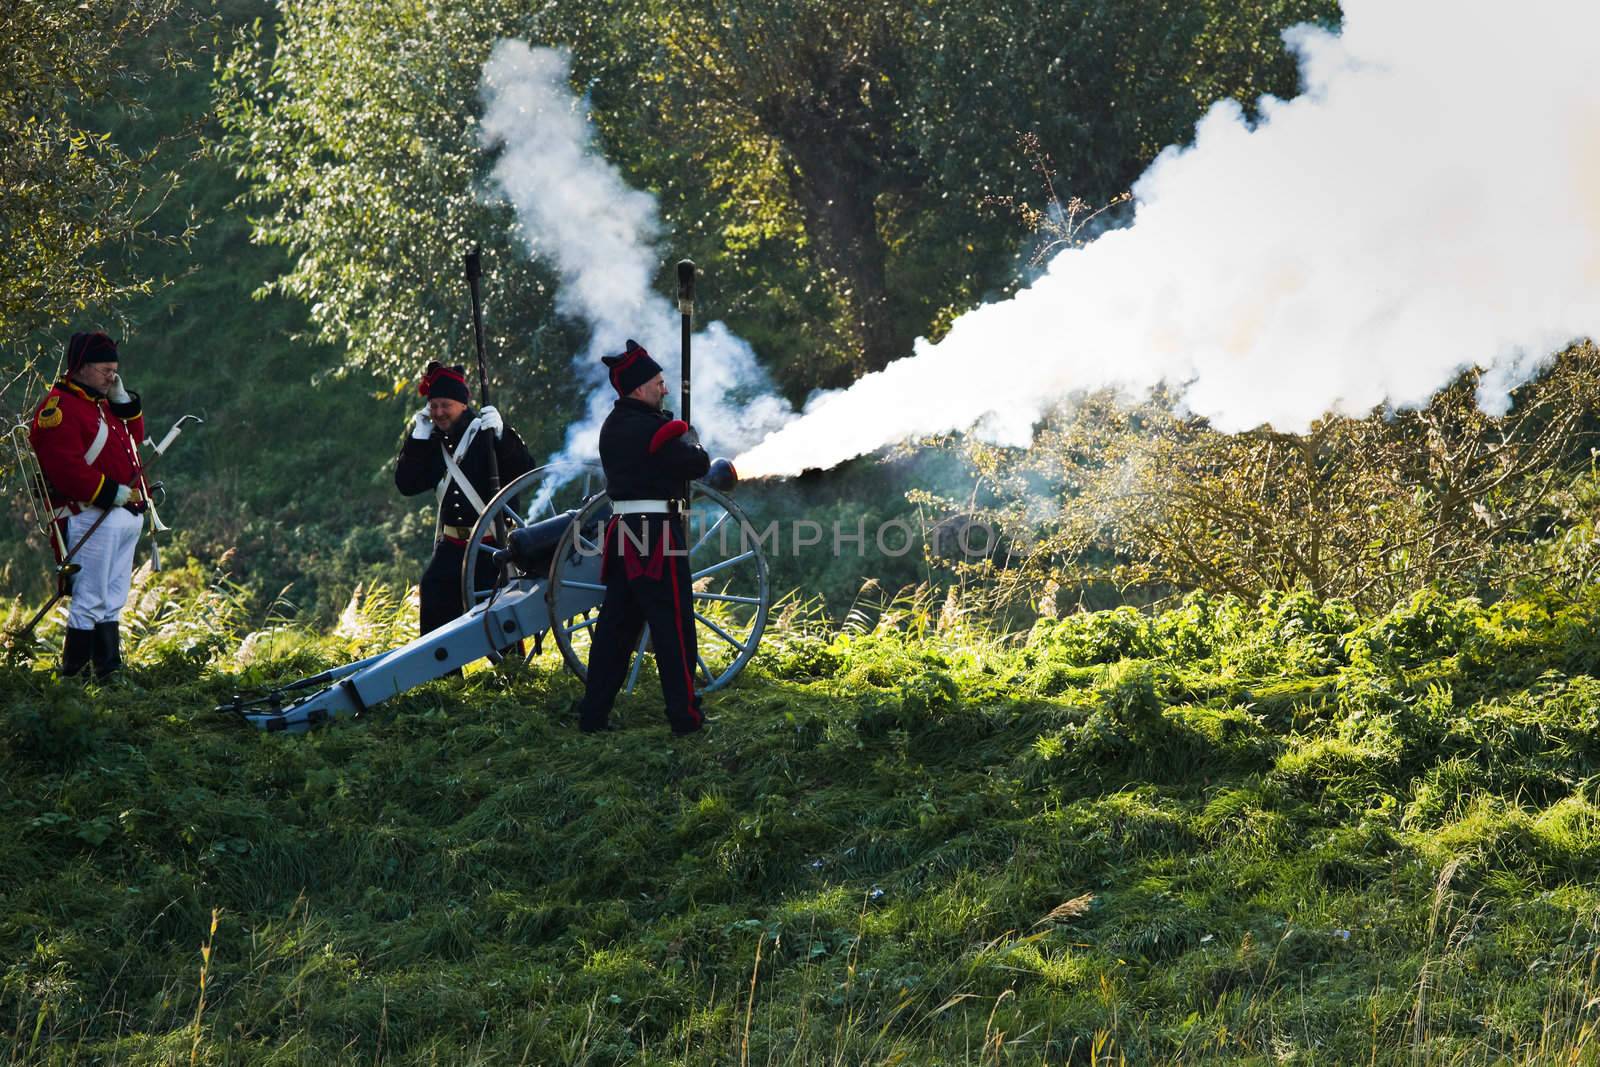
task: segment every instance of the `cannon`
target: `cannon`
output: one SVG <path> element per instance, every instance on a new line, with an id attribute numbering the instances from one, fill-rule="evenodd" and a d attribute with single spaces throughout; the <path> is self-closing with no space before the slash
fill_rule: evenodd
<path id="1" fill-rule="evenodd" d="M 541 654 L 546 636 L 552 637 L 566 666 L 581 678 L 586 674 L 588 640 L 605 593 L 600 578 L 601 532 L 612 511 L 597 465 L 535 468 L 506 485 L 489 502 L 473 527 L 461 577 L 463 616 L 400 647 L 251 696 L 239 695 L 217 708 L 266 731 L 302 732 L 338 716 L 358 716 L 382 702 L 480 659 L 498 661 L 531 641 L 529 660 Z M 749 520 L 730 495 L 736 478 L 728 461 L 718 460 L 704 480 L 692 483 L 686 516 L 699 648 L 697 684 L 701 692 L 712 692 L 730 683 L 755 654 L 771 606 L 768 567 L 760 540 L 752 538 Z M 487 554 L 499 574 L 491 589 L 474 588 L 472 562 Z M 624 691 L 633 692 L 650 636 L 646 627 L 634 652 Z M 503 546 L 495 537 L 497 527 L 507 530 Z"/>

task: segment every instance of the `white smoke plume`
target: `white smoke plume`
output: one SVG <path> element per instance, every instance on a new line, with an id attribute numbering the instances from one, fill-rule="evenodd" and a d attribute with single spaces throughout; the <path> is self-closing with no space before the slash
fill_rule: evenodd
<path id="1" fill-rule="evenodd" d="M 1327 412 L 1363 416 L 1379 405 L 1418 407 L 1470 365 L 1486 368 L 1478 399 L 1487 411 L 1505 410 L 1508 391 L 1538 373 L 1557 349 L 1600 330 L 1600 86 L 1590 67 L 1593 41 L 1600 37 L 1600 4 L 1534 0 L 1513 10 L 1487 0 L 1345 0 L 1340 34 L 1301 25 L 1285 36 L 1300 58 L 1303 92 L 1291 102 L 1265 98 L 1254 126 L 1233 101 L 1216 105 L 1197 126 L 1192 146 L 1165 150 L 1135 185 L 1133 224 L 1054 257 L 1042 278 L 1013 298 L 968 312 L 937 346 L 920 340 L 913 355 L 809 404 L 804 415 L 735 461 L 745 478 L 830 466 L 906 437 L 967 428 L 994 442 L 1026 446 L 1041 415 L 1074 392 L 1111 387 L 1139 393 L 1166 382 L 1188 410 L 1227 432 L 1267 425 L 1296 433 Z"/>
<path id="2" fill-rule="evenodd" d="M 593 460 L 598 454 L 598 428 L 616 399 L 599 356 L 621 352 L 627 339 L 637 340 L 664 367 L 669 386 L 676 387 L 679 376 L 681 318 L 674 303 L 651 289 L 651 280 L 660 257 L 653 245 L 660 231 L 654 197 L 630 187 L 600 153 L 584 102 L 569 89 L 570 54 L 563 50 L 531 47 L 518 40 L 497 41 L 482 71 L 480 91 L 485 104 L 481 143 L 500 152 L 490 177 L 515 210 L 530 252 L 549 261 L 560 276 L 557 309 L 592 327 L 590 348 L 574 357 L 575 371 L 590 389 L 587 415 L 569 430 L 564 451 L 554 462 Z M 719 322 L 712 322 L 692 338 L 692 416 L 708 450 L 733 452 L 755 443 L 794 414 L 777 396 L 749 346 Z"/>

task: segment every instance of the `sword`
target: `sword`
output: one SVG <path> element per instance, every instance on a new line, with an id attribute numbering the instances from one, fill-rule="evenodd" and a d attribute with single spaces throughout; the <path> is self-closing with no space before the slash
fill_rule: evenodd
<path id="1" fill-rule="evenodd" d="M 152 570 L 158 572 L 162 569 L 157 533 L 169 532 L 170 528 L 159 519 L 153 487 L 163 489 L 164 485 L 158 482 L 154 487 L 149 483 L 145 475 L 145 464 L 139 463 L 139 476 L 150 520 L 151 554 Z M 204 418 L 191 414 L 185 414 L 179 418 L 157 444 L 152 447 L 156 457 L 162 456 L 180 435 L 186 422 L 204 423 Z"/>

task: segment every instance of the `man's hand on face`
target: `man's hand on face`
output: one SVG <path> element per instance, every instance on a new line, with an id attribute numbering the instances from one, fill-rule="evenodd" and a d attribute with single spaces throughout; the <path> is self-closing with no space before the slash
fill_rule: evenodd
<path id="1" fill-rule="evenodd" d="M 84 364 L 70 374 L 71 379 L 93 391 L 109 397 L 114 385 L 118 380 L 116 362 L 96 362 Z"/>
<path id="2" fill-rule="evenodd" d="M 432 436 L 434 425 L 430 415 L 429 408 L 425 406 L 416 412 L 412 419 L 411 437 L 416 439 L 425 440 Z"/>
<path id="3" fill-rule="evenodd" d="M 441 432 L 447 432 L 455 423 L 466 409 L 466 405 L 461 402 L 441 397 L 434 397 L 429 400 L 427 408 L 430 417 L 435 427 Z"/>
<path id="4" fill-rule="evenodd" d="M 125 404 L 131 401 L 131 397 L 118 373 L 112 373 L 109 387 L 106 391 L 109 400 L 116 404 Z"/>

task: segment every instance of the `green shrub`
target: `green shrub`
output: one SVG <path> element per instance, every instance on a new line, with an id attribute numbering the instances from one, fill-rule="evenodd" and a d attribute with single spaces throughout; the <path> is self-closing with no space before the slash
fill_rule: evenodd
<path id="1" fill-rule="evenodd" d="M 909 728 L 942 716 L 956 709 L 960 703 L 959 689 L 953 679 L 943 672 L 935 670 L 926 670 L 903 680 L 899 686 L 901 724 Z"/>
<path id="2" fill-rule="evenodd" d="M 1478 633 L 1484 612 L 1475 599 L 1449 600 L 1431 589 L 1424 589 L 1386 615 L 1358 631 L 1349 643 L 1352 662 L 1370 663 L 1382 669 L 1411 668 L 1430 660 L 1441 659 L 1461 653 Z"/>
<path id="3" fill-rule="evenodd" d="M 1134 740 L 1147 740 L 1159 732 L 1162 724 L 1163 690 L 1170 677 L 1147 662 L 1135 660 L 1114 663 L 1105 668 L 1093 691 L 1111 722 Z"/>
<path id="4" fill-rule="evenodd" d="M 1125 658 L 1146 658 L 1160 654 L 1160 643 L 1149 618 L 1133 607 L 1122 607 L 1106 612 L 1082 612 L 1054 620 L 1042 620 L 1036 623 L 1028 639 L 1028 646 L 1043 650 L 1067 664 L 1078 666 L 1112 663 Z"/>

